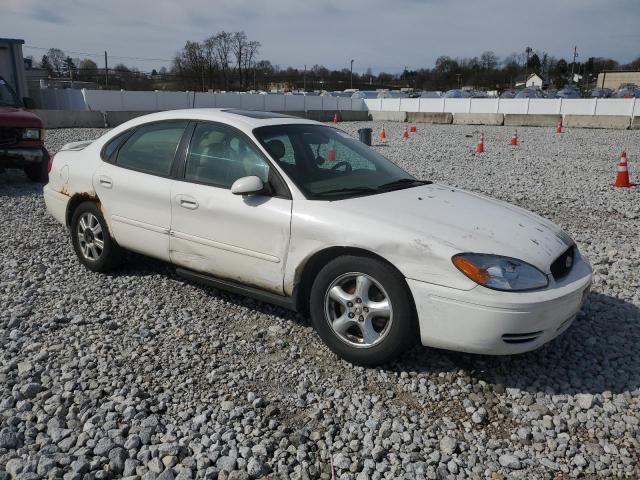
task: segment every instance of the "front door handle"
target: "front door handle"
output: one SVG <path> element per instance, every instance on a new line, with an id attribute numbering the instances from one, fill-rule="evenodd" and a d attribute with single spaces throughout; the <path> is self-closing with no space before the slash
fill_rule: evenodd
<path id="1" fill-rule="evenodd" d="M 112 188 L 113 184 L 112 180 L 109 177 L 102 175 L 100 176 L 99 177 L 99 183 L 106 188 Z"/>
<path id="2" fill-rule="evenodd" d="M 194 210 L 198 208 L 198 203 L 194 198 L 187 196 L 183 195 L 179 195 L 178 198 L 179 204 L 181 207 Z"/>

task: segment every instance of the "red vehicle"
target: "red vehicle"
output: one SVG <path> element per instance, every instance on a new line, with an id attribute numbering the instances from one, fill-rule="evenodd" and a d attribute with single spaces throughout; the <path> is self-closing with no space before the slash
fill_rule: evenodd
<path id="1" fill-rule="evenodd" d="M 34 107 L 33 100 L 26 97 L 20 100 L 11 86 L 0 76 L 0 169 L 11 168 L 23 169 L 29 179 L 36 182 L 46 182 L 48 177 L 48 169 L 49 155 L 44 146 L 44 131 L 42 122 L 39 117 L 29 110 Z"/>

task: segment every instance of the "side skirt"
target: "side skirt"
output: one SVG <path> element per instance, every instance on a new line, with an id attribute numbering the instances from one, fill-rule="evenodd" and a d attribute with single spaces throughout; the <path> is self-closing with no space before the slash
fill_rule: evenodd
<path id="1" fill-rule="evenodd" d="M 293 311 L 297 311 L 295 296 L 291 297 L 283 296 L 228 280 L 221 279 L 205 274 L 182 268 L 176 268 L 176 273 L 181 277 L 222 290 L 252 298 L 261 301 L 279 306 Z"/>

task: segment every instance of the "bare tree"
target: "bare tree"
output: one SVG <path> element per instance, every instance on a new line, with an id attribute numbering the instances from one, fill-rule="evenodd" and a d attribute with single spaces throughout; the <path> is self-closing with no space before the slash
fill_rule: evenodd
<path id="1" fill-rule="evenodd" d="M 181 77 L 184 88 L 196 90 L 204 87 L 203 81 L 206 63 L 201 43 L 195 42 L 187 41 L 184 47 L 176 56 L 173 63 L 174 71 Z"/>
<path id="2" fill-rule="evenodd" d="M 202 45 L 205 67 L 207 71 L 208 85 L 210 89 L 214 88 L 214 79 L 217 75 L 220 69 L 217 53 L 218 43 L 218 38 L 215 36 L 211 36 L 203 41 Z"/>
<path id="3" fill-rule="evenodd" d="M 493 51 L 486 51 L 481 54 L 480 59 L 482 66 L 485 70 L 491 70 L 495 69 L 498 63 L 498 58 Z"/>
<path id="4" fill-rule="evenodd" d="M 223 31 L 216 34 L 216 55 L 222 76 L 224 88 L 229 91 L 231 72 L 231 65 L 230 67 L 231 59 L 233 38 L 233 34 L 228 32 Z"/>
<path id="5" fill-rule="evenodd" d="M 48 60 L 56 76 L 62 76 L 64 69 L 65 61 L 67 57 L 63 51 L 57 48 L 50 48 L 47 53 Z"/>
<path id="6" fill-rule="evenodd" d="M 244 56 L 244 68 L 246 73 L 245 76 L 245 88 L 247 88 L 249 83 L 249 77 L 248 73 L 253 67 L 254 80 L 255 78 L 255 60 L 259 52 L 259 49 L 261 45 L 259 41 L 248 41 L 246 48 L 246 52 Z"/>
<path id="7" fill-rule="evenodd" d="M 79 62 L 78 67 L 78 79 L 85 81 L 96 81 L 98 68 L 97 64 L 93 60 L 89 59 L 84 59 Z"/>

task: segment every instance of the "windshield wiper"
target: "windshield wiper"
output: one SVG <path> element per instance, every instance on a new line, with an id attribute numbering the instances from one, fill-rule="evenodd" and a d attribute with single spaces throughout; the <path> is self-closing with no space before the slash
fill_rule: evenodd
<path id="1" fill-rule="evenodd" d="M 395 180 L 378 186 L 377 189 L 380 190 L 389 190 L 406 187 L 431 184 L 433 182 L 426 180 L 422 180 L 407 178 L 403 178 L 401 179 Z"/>
<path id="2" fill-rule="evenodd" d="M 377 193 L 379 192 L 378 188 L 361 186 L 356 187 L 348 187 L 329 190 L 321 192 L 316 193 L 313 195 L 317 197 L 326 196 L 339 194 L 362 193 Z"/>

